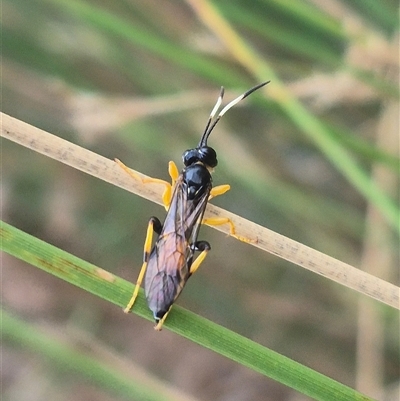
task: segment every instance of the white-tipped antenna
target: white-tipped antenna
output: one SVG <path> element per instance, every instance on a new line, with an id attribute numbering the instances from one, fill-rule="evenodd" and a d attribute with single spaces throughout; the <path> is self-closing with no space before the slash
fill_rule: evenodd
<path id="1" fill-rule="evenodd" d="M 206 146 L 207 142 L 207 138 L 209 134 L 210 133 L 206 134 L 209 130 L 210 125 L 222 102 L 224 94 L 224 88 L 225 87 L 221 86 L 220 94 L 214 107 L 211 112 L 207 123 L 203 134 L 199 143 L 198 147 Z"/>
<path id="2" fill-rule="evenodd" d="M 221 110 L 216 119 L 212 122 L 213 118 L 218 110 L 222 102 L 224 93 L 224 89 L 225 88 L 221 87 L 220 95 L 211 113 L 204 132 L 200 141 L 198 147 L 207 146 L 207 141 L 210 134 L 218 122 L 225 113 L 231 108 L 245 98 L 255 91 L 269 83 L 271 81 L 267 81 L 260 84 L 250 89 L 229 103 Z"/>

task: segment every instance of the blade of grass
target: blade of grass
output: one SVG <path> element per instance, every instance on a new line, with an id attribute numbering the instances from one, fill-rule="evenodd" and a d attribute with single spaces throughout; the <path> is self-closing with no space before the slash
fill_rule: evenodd
<path id="1" fill-rule="evenodd" d="M 366 401 L 371 399 L 340 383 L 252 341 L 178 306 L 174 306 L 164 326 L 174 332 L 245 366 L 292 388 L 317 400 L 332 401 Z M 121 307 L 126 305 L 132 293 L 134 286 L 126 281 L 102 269 L 65 252 L 51 245 L 2 222 L 1 227 L 1 246 L 4 251 L 43 270 Z M 137 314 L 152 321 L 151 313 L 146 306 L 142 290 L 133 311 Z"/>
<path id="2" fill-rule="evenodd" d="M 273 16 L 261 14 L 255 10 L 247 9 L 235 3 L 229 2 L 220 7 L 228 18 L 236 24 L 257 33 L 276 46 L 280 46 L 293 54 L 297 54 L 336 68 L 340 65 L 342 61 L 340 53 L 320 42 L 317 37 L 308 36 L 299 34 L 299 30 L 295 31 L 286 29 L 282 20 L 278 20 Z"/>
<path id="3" fill-rule="evenodd" d="M 246 238 L 255 239 L 250 244 L 330 279 L 398 309 L 400 308 L 399 295 L 400 291 L 398 287 L 379 278 L 368 274 L 347 264 L 245 219 L 208 203 L 205 217 L 220 217 L 229 218 L 235 225 L 237 234 Z M 110 160 L 23 122 L 1 113 L 0 117 L 2 121 L 1 135 L 15 142 L 40 153 L 141 196 L 161 205 L 162 188 L 156 184 L 142 184 L 139 180 L 135 181 L 114 162 Z M 229 228 L 226 224 L 212 227 L 229 235 Z M 140 176 L 147 177 L 139 172 L 135 172 Z"/>
<path id="4" fill-rule="evenodd" d="M 268 78 L 272 82 L 268 87 L 266 93 L 279 104 L 282 109 L 298 128 L 306 134 L 336 168 L 368 201 L 375 205 L 385 218 L 388 223 L 400 234 L 399 218 L 400 212 L 394 203 L 371 179 L 340 144 L 332 138 L 327 127 L 301 104 L 289 91 L 270 65 L 253 50 L 237 33 L 223 16 L 219 12 L 216 7 L 206 0 L 186 0 L 206 26 L 224 43 L 226 47 L 241 65 L 249 71 L 257 80 L 262 81 Z"/>
<path id="5" fill-rule="evenodd" d="M 293 18 L 301 20 L 302 22 L 319 29 L 326 34 L 329 34 L 336 38 L 341 39 L 345 39 L 345 34 L 343 31 L 341 22 L 335 20 L 330 16 L 323 12 L 312 4 L 303 1 L 295 2 L 288 0 L 264 0 L 264 3 L 270 3 L 269 5 L 279 10 L 284 15 L 291 15 Z"/>
<path id="6" fill-rule="evenodd" d="M 400 175 L 400 158 L 393 154 L 391 154 L 372 144 L 364 139 L 354 135 L 350 131 L 343 127 L 329 126 L 330 133 L 335 141 L 337 141 L 348 149 L 355 152 L 359 156 L 363 158 L 367 161 L 378 163 L 385 167 L 392 170 L 396 175 Z"/>

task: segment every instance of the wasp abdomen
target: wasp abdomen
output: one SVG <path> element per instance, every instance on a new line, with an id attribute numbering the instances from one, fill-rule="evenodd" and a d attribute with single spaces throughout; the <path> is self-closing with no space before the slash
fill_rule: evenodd
<path id="1" fill-rule="evenodd" d="M 158 272 L 152 279 L 151 285 L 146 294 L 148 305 L 153 314 L 156 321 L 160 320 L 168 311 L 180 293 L 187 278 L 184 282 L 180 276 L 181 275 L 171 275 L 164 272 Z"/>

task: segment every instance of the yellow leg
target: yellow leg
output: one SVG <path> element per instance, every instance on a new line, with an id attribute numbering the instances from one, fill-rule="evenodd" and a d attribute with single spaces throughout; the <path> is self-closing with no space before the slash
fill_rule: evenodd
<path id="1" fill-rule="evenodd" d="M 115 162 L 126 172 L 135 179 L 140 181 L 144 184 L 149 183 L 155 183 L 164 185 L 165 189 L 162 196 L 162 199 L 165 209 L 168 210 L 171 200 L 172 194 L 172 190 L 179 175 L 179 172 L 175 163 L 171 161 L 169 163 L 169 169 L 168 167 L 169 174 L 172 180 L 172 184 L 171 184 L 164 180 L 155 178 L 143 178 L 138 174 L 130 169 L 119 160 L 120 159 L 115 159 Z"/>
<path id="2" fill-rule="evenodd" d="M 158 323 L 154 326 L 154 330 L 159 331 L 163 330 L 162 329 L 162 327 L 171 309 L 171 306 L 170 308 L 165 314 L 162 319 L 160 319 Z"/>
<path id="3" fill-rule="evenodd" d="M 209 200 L 217 196 L 225 194 L 229 189 L 230 191 L 230 185 L 226 184 L 224 185 L 220 185 L 213 188 L 211 190 L 208 200 Z"/>
<path id="4" fill-rule="evenodd" d="M 236 234 L 236 230 L 234 225 L 232 221 L 228 218 L 220 218 L 216 217 L 214 218 L 207 218 L 203 219 L 202 224 L 207 224 L 213 226 L 221 225 L 225 224 L 229 224 L 230 228 L 230 233 L 229 235 L 243 242 L 249 243 L 256 242 L 256 241 L 250 239 Z"/>
<path id="5" fill-rule="evenodd" d="M 235 227 L 232 221 L 228 218 L 207 218 L 202 220 L 202 224 L 214 225 L 218 225 L 229 224 L 230 226 L 230 235 L 238 239 L 243 242 L 250 243 L 255 241 L 238 235 L 236 233 Z M 224 185 L 220 185 L 213 188 L 210 193 L 209 200 L 217 196 L 222 195 L 230 189 L 230 185 L 226 184 Z"/>
<path id="6" fill-rule="evenodd" d="M 125 313 L 129 313 L 133 306 L 135 302 L 139 292 L 140 287 L 144 277 L 147 267 L 148 258 L 150 254 L 154 229 L 154 221 L 152 217 L 148 225 L 145 242 L 144 247 L 144 261 L 141 268 L 136 284 L 133 294 L 128 304 L 124 310 Z"/>
<path id="7" fill-rule="evenodd" d="M 169 162 L 169 166 L 168 168 L 169 174 L 172 180 L 172 186 L 174 186 L 175 182 L 179 176 L 179 171 L 176 165 L 173 161 L 171 161 Z"/>
<path id="8" fill-rule="evenodd" d="M 208 249 L 203 251 L 200 254 L 193 263 L 190 269 L 190 273 L 193 274 L 196 272 L 202 262 L 203 262 L 209 251 Z"/>

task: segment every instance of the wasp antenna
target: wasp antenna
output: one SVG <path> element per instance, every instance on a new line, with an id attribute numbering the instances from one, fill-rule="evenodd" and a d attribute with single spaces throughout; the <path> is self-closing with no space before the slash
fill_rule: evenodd
<path id="1" fill-rule="evenodd" d="M 212 118 L 218 109 L 222 101 L 222 96 L 218 99 L 217 103 L 212 112 L 204 133 L 200 142 L 204 146 L 206 146 L 208 137 L 223 115 L 231 108 L 255 91 L 268 84 L 271 81 L 267 81 L 260 84 L 250 89 L 238 97 L 227 104 L 220 112 L 215 120 L 210 126 Z M 223 96 L 223 89 L 221 93 Z"/>
<path id="2" fill-rule="evenodd" d="M 221 118 L 227 111 L 238 103 L 245 98 L 255 91 L 269 83 L 271 81 L 267 81 L 267 82 L 262 83 L 252 88 L 227 104 L 221 111 L 218 116 L 218 118 Z"/>
<path id="3" fill-rule="evenodd" d="M 210 114 L 210 121 L 214 117 L 220 106 L 222 102 L 224 94 L 224 88 L 225 87 L 221 86 L 220 94 L 216 103 L 213 109 Z"/>
<path id="4" fill-rule="evenodd" d="M 225 87 L 221 86 L 220 94 L 214 107 L 211 112 L 207 123 L 203 134 L 199 143 L 198 147 L 206 146 L 209 133 L 209 128 L 211 123 L 221 104 L 223 99 L 224 93 L 224 88 Z"/>

